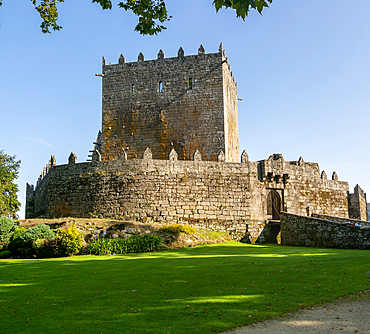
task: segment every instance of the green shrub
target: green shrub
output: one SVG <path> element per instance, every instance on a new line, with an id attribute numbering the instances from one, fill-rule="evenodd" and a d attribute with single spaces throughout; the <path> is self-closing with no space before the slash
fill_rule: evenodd
<path id="1" fill-rule="evenodd" d="M 10 258 L 12 254 L 10 251 L 1 251 L 0 254 L 0 259 L 3 259 Z"/>
<path id="2" fill-rule="evenodd" d="M 59 230 L 58 235 L 60 238 L 60 244 L 62 251 L 65 255 L 70 256 L 74 254 L 76 254 L 82 249 L 83 245 L 83 233 L 76 228 L 74 224 L 65 230 Z"/>
<path id="3" fill-rule="evenodd" d="M 16 229 L 13 235 L 12 240 L 14 240 L 20 237 L 27 229 L 23 227 L 20 227 Z"/>
<path id="4" fill-rule="evenodd" d="M 176 224 L 172 224 L 163 227 L 158 230 L 160 232 L 164 232 L 181 233 L 191 234 L 196 232 L 196 229 L 189 226 L 189 225 Z"/>
<path id="5" fill-rule="evenodd" d="M 101 239 L 95 240 L 90 243 L 87 248 L 87 253 L 96 255 L 119 254 L 133 253 L 146 252 L 154 251 L 160 248 L 162 241 L 160 237 L 153 235 L 146 235 L 142 236 L 132 236 L 128 238 L 106 239 Z"/>
<path id="6" fill-rule="evenodd" d="M 40 224 L 30 228 L 23 233 L 20 237 L 16 239 L 18 244 L 17 246 L 20 253 L 28 256 L 36 254 L 36 250 L 40 252 L 39 248 L 34 249 L 35 244 L 33 243 L 38 239 L 50 239 L 55 237 L 55 233 L 52 231 L 48 225 Z"/>
<path id="7" fill-rule="evenodd" d="M 54 238 L 56 239 L 45 239 L 44 243 L 44 247 L 42 249 L 42 253 L 38 255 L 41 257 L 49 258 L 54 257 L 64 256 L 64 253 L 60 244 L 60 239 L 58 238 Z"/>
<path id="8" fill-rule="evenodd" d="M 16 229 L 10 242 L 8 246 L 8 248 L 12 253 L 13 255 L 18 256 L 20 255 L 20 252 L 18 250 L 21 246 L 20 237 L 26 230 L 27 229 L 23 227 L 19 227 L 21 228 Z"/>
<path id="9" fill-rule="evenodd" d="M 32 248 L 34 252 L 38 258 L 49 258 L 62 256 L 65 254 L 64 253 L 61 249 L 60 243 L 60 239 L 58 238 L 54 238 L 56 239 L 37 239 L 37 240 L 33 242 Z"/>
<path id="10" fill-rule="evenodd" d="M 41 224 L 34 226 L 25 231 L 19 238 L 25 243 L 32 242 L 38 239 L 48 239 L 53 238 L 55 237 L 55 233 L 51 230 L 49 226 L 44 224 Z"/>
<path id="11" fill-rule="evenodd" d="M 3 216 L 1 217 L 0 218 L 0 250 L 3 248 L 8 246 L 9 242 L 15 231 L 17 227 L 17 225 L 12 219 L 8 217 Z"/>
<path id="12" fill-rule="evenodd" d="M 43 246 L 44 248 L 45 239 L 36 239 L 34 242 L 33 240 L 32 247 L 35 251 L 37 255 L 41 253 L 42 251 Z"/>

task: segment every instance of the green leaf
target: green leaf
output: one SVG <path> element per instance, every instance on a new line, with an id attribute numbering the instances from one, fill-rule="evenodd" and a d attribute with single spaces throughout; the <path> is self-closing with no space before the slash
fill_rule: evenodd
<path id="1" fill-rule="evenodd" d="M 112 9 L 112 2 L 109 0 L 92 0 L 93 3 L 97 3 L 101 5 L 102 9 Z"/>

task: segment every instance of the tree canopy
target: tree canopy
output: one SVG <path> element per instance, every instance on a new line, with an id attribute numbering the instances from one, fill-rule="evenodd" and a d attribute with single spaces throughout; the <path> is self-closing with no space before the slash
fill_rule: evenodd
<path id="1" fill-rule="evenodd" d="M 167 11 L 166 5 L 164 0 L 126 0 L 118 2 L 117 6 L 127 11 L 131 11 L 137 16 L 139 21 L 134 29 L 143 35 L 155 35 L 167 28 L 163 24 L 172 18 Z M 58 10 L 57 5 L 66 0 L 31 0 L 42 20 L 40 27 L 43 33 L 50 33 L 50 30 L 60 30 L 62 27 L 57 23 L 58 17 Z M 274 0 L 213 0 L 213 4 L 217 12 L 222 8 L 230 8 L 236 11 L 236 16 L 245 19 L 251 9 L 255 9 L 261 14 L 263 9 Z M 108 9 L 112 9 L 112 0 L 92 0 L 92 2 L 100 5 L 103 10 Z M 0 0 L 1 7 L 3 0 Z"/>
<path id="2" fill-rule="evenodd" d="M 11 156 L 7 154 L 3 151 L 0 151 L 0 216 L 5 216 L 15 218 L 17 218 L 17 212 L 20 207 L 20 203 L 17 198 L 18 186 L 13 182 L 18 177 L 21 160 L 16 161 L 16 156 Z"/>

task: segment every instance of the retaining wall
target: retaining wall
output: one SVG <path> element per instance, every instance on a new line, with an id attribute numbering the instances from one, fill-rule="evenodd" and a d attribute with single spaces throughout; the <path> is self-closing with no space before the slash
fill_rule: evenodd
<path id="1" fill-rule="evenodd" d="M 319 218 L 300 216 L 281 212 L 281 242 L 283 245 L 296 246 L 301 246 L 327 248 L 363 249 L 370 249 L 370 229 L 364 229 L 333 221 L 325 220 Z"/>

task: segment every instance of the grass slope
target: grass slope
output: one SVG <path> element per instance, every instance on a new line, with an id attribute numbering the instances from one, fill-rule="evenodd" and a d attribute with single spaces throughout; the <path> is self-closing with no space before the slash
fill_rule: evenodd
<path id="1" fill-rule="evenodd" d="M 0 260 L 0 311 L 1 333 L 205 333 L 218 332 L 241 325 L 294 311 L 300 308 L 319 303 L 360 290 L 370 289 L 370 278 L 365 274 L 370 268 L 370 251 L 304 248 L 273 245 L 265 247 L 230 242 L 223 245 L 212 245 L 162 252 L 113 256 L 78 256 L 70 258 L 18 260 Z"/>

